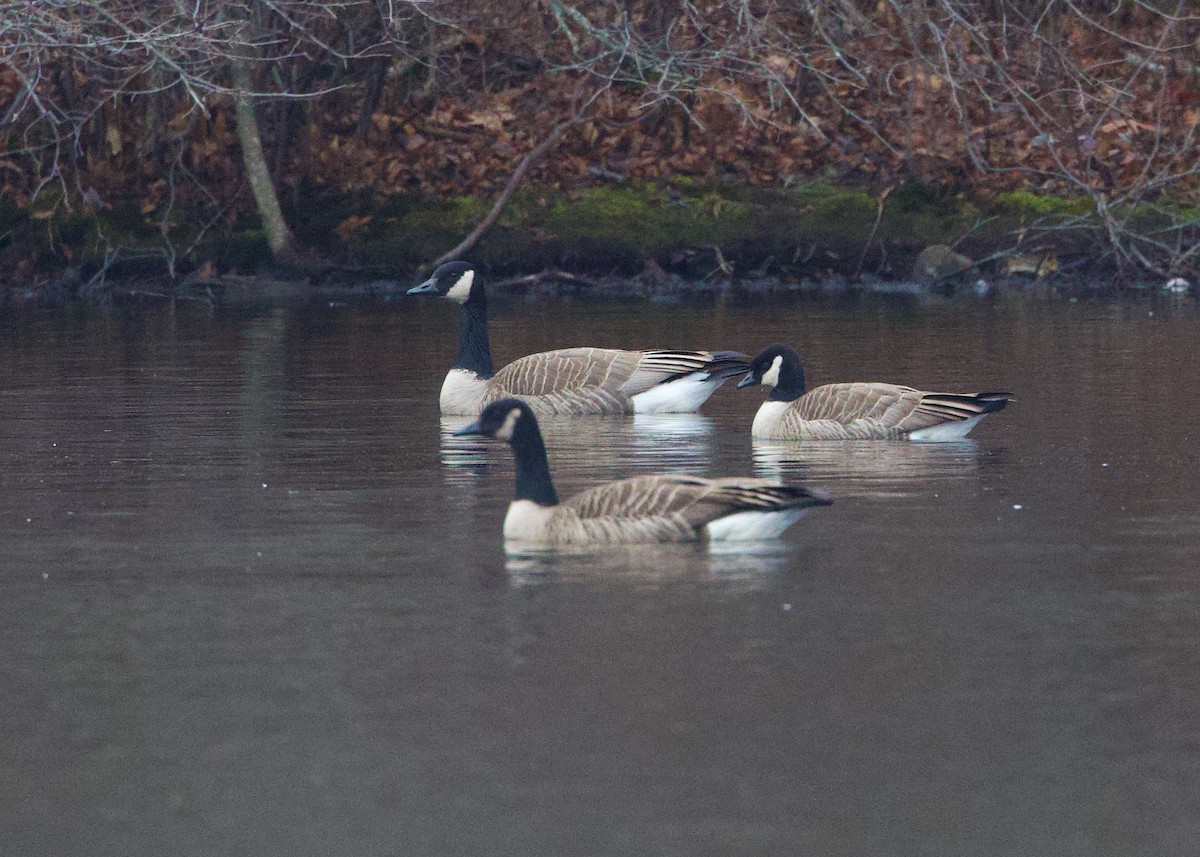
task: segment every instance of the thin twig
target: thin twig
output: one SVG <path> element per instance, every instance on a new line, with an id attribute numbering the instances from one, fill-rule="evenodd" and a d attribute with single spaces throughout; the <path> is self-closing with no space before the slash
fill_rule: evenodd
<path id="1" fill-rule="evenodd" d="M 498 281 L 490 284 L 491 288 L 510 288 L 516 286 L 522 286 L 537 285 L 546 281 L 558 281 L 598 289 L 603 288 L 603 284 L 599 281 L 573 274 L 557 269 L 548 269 L 540 272 Z"/>
<path id="2" fill-rule="evenodd" d="M 882 191 L 876 199 L 876 217 L 869 235 L 863 246 L 859 259 L 854 272 L 854 277 L 858 277 L 861 273 L 865 258 L 880 226 L 884 210 L 884 202 L 895 186 L 888 187 Z"/>

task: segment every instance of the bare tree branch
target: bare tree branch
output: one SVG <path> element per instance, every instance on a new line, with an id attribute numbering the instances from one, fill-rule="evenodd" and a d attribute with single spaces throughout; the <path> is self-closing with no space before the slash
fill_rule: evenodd
<path id="1" fill-rule="evenodd" d="M 542 141 L 523 157 L 487 214 L 459 244 L 444 253 L 431 263 L 431 268 L 457 258 L 474 246 L 477 242 L 496 221 L 514 192 L 518 189 L 530 168 L 554 146 L 566 131 L 584 121 L 587 117 L 588 109 L 601 93 L 602 89 L 592 94 L 576 111 L 574 115 L 554 126 Z"/>

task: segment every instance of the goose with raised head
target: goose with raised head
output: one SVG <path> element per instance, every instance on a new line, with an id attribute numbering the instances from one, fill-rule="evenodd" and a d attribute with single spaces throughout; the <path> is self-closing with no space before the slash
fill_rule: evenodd
<path id="1" fill-rule="evenodd" d="M 451 262 L 440 266 L 429 279 L 407 291 L 409 295 L 435 294 L 460 304 L 459 356 L 440 388 L 441 414 L 477 416 L 485 405 L 511 395 L 524 398 L 536 413 L 547 415 L 586 415 L 695 412 L 726 379 L 743 374 L 750 363 L 747 355 L 733 351 L 649 350 L 636 351 L 583 347 L 542 352 L 517 359 L 496 372 L 493 367 L 488 336 L 486 292 L 469 263 Z"/>
<path id="2" fill-rule="evenodd" d="M 748 373 L 738 384 L 738 388 L 761 384 L 772 388 L 769 396 L 757 412 L 752 427 L 752 436 L 759 439 L 798 440 L 907 439 L 919 441 L 950 441 L 963 439 L 986 414 L 1003 409 L 1012 398 L 1006 391 L 965 394 L 927 392 L 905 386 L 876 382 L 834 383 L 807 390 L 803 365 L 796 352 L 786 345 L 772 345 L 761 352 L 752 362 Z"/>
<path id="3" fill-rule="evenodd" d="M 797 485 L 781 485 L 761 478 L 704 478 L 687 475 L 652 475 L 629 478 L 596 486 L 560 502 L 552 481 L 544 442 L 533 409 L 520 399 L 508 398 L 487 405 L 477 420 L 455 433 L 462 435 L 481 435 L 507 441 L 513 450 L 516 473 L 515 495 L 504 520 L 503 534 L 506 540 L 558 546 L 682 542 L 701 540 L 726 541 L 764 539 L 777 537 L 813 506 L 829 505 L 831 500 Z"/>

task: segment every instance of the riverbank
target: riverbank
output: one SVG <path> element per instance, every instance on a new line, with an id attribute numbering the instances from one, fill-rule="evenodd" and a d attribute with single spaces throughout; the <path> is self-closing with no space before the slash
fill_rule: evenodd
<path id="1" fill-rule="evenodd" d="M 464 254 L 494 279 L 529 285 L 563 281 L 615 296 L 680 294 L 732 288 L 750 291 L 893 287 L 904 283 L 945 291 L 1013 281 L 1073 290 L 1115 287 L 1121 277 L 1089 201 L 1014 191 L 976 201 L 909 182 L 882 194 L 817 182 L 772 189 L 677 180 L 663 183 L 613 183 L 570 192 L 534 186 L 518 191 L 477 245 Z M 168 229 L 149 223 L 134 210 L 42 211 L 6 205 L 0 210 L 0 283 L 10 300 L 63 301 L 106 299 L 112 282 L 138 281 L 146 294 L 204 299 L 261 290 L 260 298 L 332 295 L 344 300 L 394 290 L 467 233 L 487 213 L 492 201 L 471 195 L 448 201 L 398 197 L 382 202 L 328 194 L 299 200 L 288 213 L 306 253 L 300 262 L 284 269 L 274 264 L 258 223 L 238 223 L 221 234 L 207 234 L 182 215 Z M 1126 280 L 1122 287 L 1145 287 L 1144 282 Z M 1140 215 L 1149 224 L 1155 214 L 1148 210 Z"/>

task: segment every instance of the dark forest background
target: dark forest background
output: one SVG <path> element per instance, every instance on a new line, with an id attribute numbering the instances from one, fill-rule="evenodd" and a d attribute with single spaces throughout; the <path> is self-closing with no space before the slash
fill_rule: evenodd
<path id="1" fill-rule="evenodd" d="M 239 236 L 277 260 L 301 265 L 314 254 L 347 262 L 416 264 L 471 250 L 482 237 L 506 228 L 554 248 L 535 261 L 567 265 L 562 220 L 589 216 L 570 204 L 590 201 L 598 217 L 680 227 L 633 249 L 666 267 L 712 242 L 716 262 L 730 270 L 753 244 L 733 225 L 752 208 L 771 212 L 753 223 L 779 221 L 772 204 L 810 212 L 841 192 L 854 195 L 863 221 L 857 270 L 903 236 L 879 226 L 894 208 L 950 211 L 951 245 L 988 235 L 987 252 L 1044 246 L 1067 249 L 1123 275 L 1195 275 L 1200 269 L 1196 192 L 1200 177 L 1200 7 L 1184 0 L 860 0 L 607 2 L 603 0 L 389 0 L 208 2 L 0 0 L 0 242 L 6 276 L 17 282 L 61 266 L 139 262 L 172 277 L 206 266 L 233 266 Z M 819 235 L 807 251 L 758 253 L 782 269 L 812 259 Z M 690 239 L 676 208 L 707 224 L 705 237 Z M 912 229 L 909 244 L 930 243 Z"/>

